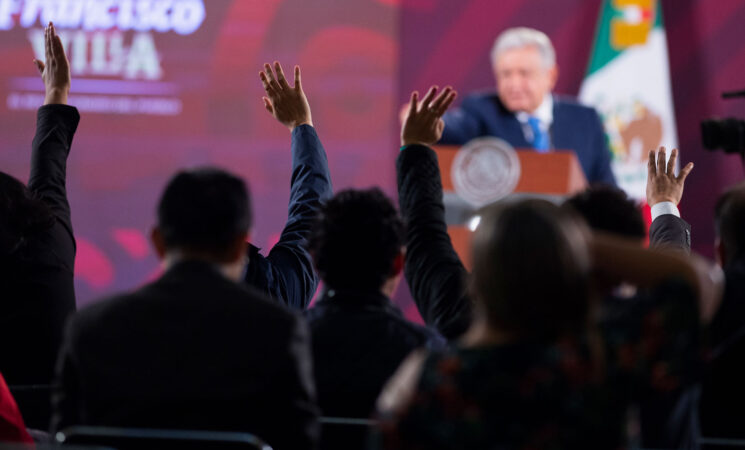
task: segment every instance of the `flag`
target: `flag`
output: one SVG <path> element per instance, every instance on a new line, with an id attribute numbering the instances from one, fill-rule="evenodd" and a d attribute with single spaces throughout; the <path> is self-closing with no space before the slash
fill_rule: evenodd
<path id="1" fill-rule="evenodd" d="M 580 101 L 597 109 L 604 123 L 610 149 L 613 155 L 612 167 L 618 183 L 633 199 L 645 200 L 648 150 L 664 145 L 668 151 L 677 146 L 677 136 L 672 99 L 666 36 L 663 23 L 661 2 L 657 0 L 603 0 L 593 48 L 587 73 L 580 90 Z"/>

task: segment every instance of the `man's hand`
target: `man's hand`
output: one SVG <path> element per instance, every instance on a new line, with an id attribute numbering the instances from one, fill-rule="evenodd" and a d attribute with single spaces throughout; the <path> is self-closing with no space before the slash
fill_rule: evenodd
<path id="1" fill-rule="evenodd" d="M 656 157 L 654 149 L 649 151 L 648 170 L 648 177 L 646 191 L 647 203 L 651 206 L 661 202 L 672 202 L 677 206 L 682 197 L 685 179 L 694 167 L 693 163 L 689 163 L 682 169 L 676 178 L 674 171 L 678 153 L 677 149 L 672 150 L 669 161 L 665 165 L 665 147 L 660 147 Z"/>
<path id="2" fill-rule="evenodd" d="M 279 122 L 288 127 L 292 131 L 295 127 L 305 124 L 313 126 L 310 107 L 301 85 L 301 77 L 299 65 L 294 67 L 294 86 L 292 87 L 287 83 L 280 62 L 274 62 L 274 72 L 271 65 L 267 63 L 259 74 L 261 80 L 268 97 L 262 97 L 265 107 Z"/>
<path id="3" fill-rule="evenodd" d="M 71 78 L 69 64 L 65 54 L 64 48 L 52 22 L 45 28 L 44 38 L 45 48 L 45 62 L 34 59 L 33 61 L 42 77 L 45 87 L 45 98 L 44 105 L 53 104 L 67 104 L 67 101 L 71 83 Z"/>
<path id="4" fill-rule="evenodd" d="M 402 146 L 413 144 L 431 145 L 440 140 L 445 126 L 442 116 L 458 94 L 451 87 L 447 87 L 435 98 L 438 88 L 434 86 L 429 89 L 423 100 L 418 102 L 418 92 L 413 92 L 411 98 L 407 113 L 404 119 L 401 134 L 401 142 Z"/>

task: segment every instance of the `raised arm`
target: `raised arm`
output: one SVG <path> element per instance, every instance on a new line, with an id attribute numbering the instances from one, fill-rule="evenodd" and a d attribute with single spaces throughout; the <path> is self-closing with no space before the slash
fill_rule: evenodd
<path id="1" fill-rule="evenodd" d="M 281 65 L 276 61 L 273 67 L 265 63 L 264 71 L 260 72 L 260 78 L 267 94 L 263 99 L 268 112 L 292 132 L 292 174 L 288 218 L 279 240 L 266 257 L 262 256 L 256 247 L 250 247 L 249 265 L 245 278 L 246 282 L 264 291 L 281 302 L 293 307 L 301 309 L 308 306 L 317 287 L 318 279 L 313 267 L 310 255 L 305 248 L 305 243 L 318 208 L 323 201 L 332 195 L 332 187 L 326 154 L 313 126 L 310 107 L 302 87 L 300 68 L 296 66 L 294 72 L 294 86 L 290 86 L 286 80 Z"/>
<path id="2" fill-rule="evenodd" d="M 36 133 L 32 143 L 31 169 L 28 188 L 46 203 L 68 231 L 72 240 L 72 229 L 69 206 L 66 190 L 66 162 L 79 120 L 77 109 L 66 104 L 71 82 L 69 66 L 63 47 L 52 23 L 45 30 L 45 62 L 33 60 L 40 73 L 45 86 L 45 104 L 38 110 Z"/>
<path id="3" fill-rule="evenodd" d="M 690 225 L 681 218 L 677 207 L 682 197 L 685 179 L 693 168 L 693 163 L 688 163 L 676 177 L 674 172 L 678 153 L 677 149 L 672 150 L 669 161 L 665 165 L 665 147 L 661 147 L 656 155 L 654 150 L 649 150 L 648 169 L 648 175 L 646 191 L 647 203 L 651 207 L 652 221 L 649 232 L 650 238 L 650 245 L 654 247 L 667 247 L 684 251 L 690 254 L 691 242 Z"/>
<path id="4" fill-rule="evenodd" d="M 409 109 L 402 128 L 401 139 L 402 149 L 397 161 L 397 175 L 400 210 L 406 225 L 406 257 L 405 274 L 420 313 L 427 324 L 433 326 L 447 338 L 453 339 L 461 335 L 470 324 L 472 306 L 466 294 L 466 271 L 452 245 L 445 223 L 442 187 L 436 154 L 428 146 L 438 141 L 444 128 L 442 115 L 457 94 L 447 87 L 435 100 L 436 90 L 434 86 L 420 103 L 416 91 L 412 95 Z"/>

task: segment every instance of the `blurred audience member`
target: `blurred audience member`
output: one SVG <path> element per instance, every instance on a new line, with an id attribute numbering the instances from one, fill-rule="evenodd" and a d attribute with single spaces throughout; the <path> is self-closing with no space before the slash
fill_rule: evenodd
<path id="1" fill-rule="evenodd" d="M 168 183 L 158 205 L 157 224 L 152 233 L 152 242 L 166 270 L 160 279 L 136 291 L 96 303 L 74 314 L 67 328 L 53 399 L 53 432 L 74 424 L 134 427 L 234 430 L 254 433 L 278 449 L 314 448 L 318 432 L 309 337 L 305 321 L 255 290 L 239 283 L 245 269 L 248 232 L 252 222 L 248 191 L 242 180 L 219 169 L 203 168 L 178 173 Z M 303 128 L 292 133 L 316 135 L 303 119 L 305 99 L 296 93 L 270 95 L 272 106 L 281 122 Z M 297 153 L 305 153 L 305 139 L 296 144 Z M 299 75 L 296 67 L 296 88 Z"/>
<path id="2" fill-rule="evenodd" d="M 727 191 L 719 199 L 715 208 L 715 220 L 717 236 L 716 249 L 717 260 L 725 272 L 726 285 L 721 307 L 710 325 L 708 332 L 711 359 L 702 384 L 699 413 L 702 436 L 712 438 L 730 438 L 745 439 L 745 388 L 742 383 L 745 378 L 745 288 L 745 183 L 740 183 Z"/>
<path id="3" fill-rule="evenodd" d="M 367 418 L 372 414 L 376 400 L 384 384 L 408 354 L 419 347 L 438 348 L 444 345 L 444 340 L 432 331 L 407 321 L 390 299 L 402 275 L 404 256 L 403 240 L 404 226 L 390 201 L 378 188 L 367 190 L 347 190 L 338 194 L 322 207 L 309 241 L 309 249 L 326 289 L 316 305 L 305 313 L 310 325 L 319 405 L 324 416 L 351 418 Z M 322 448 L 361 448 L 364 444 L 365 428 L 327 426 L 322 436 Z"/>
<path id="4" fill-rule="evenodd" d="M 649 151 L 647 191 L 647 200 L 651 208 L 653 220 L 650 229 L 650 245 L 681 250 L 690 253 L 690 226 L 681 218 L 677 206 L 681 199 L 685 178 L 694 166 L 689 163 L 678 176 L 673 175 L 678 154 L 677 149 L 673 149 L 669 161 L 665 163 L 665 147 L 660 147 L 659 152 Z M 563 204 L 579 214 L 594 231 L 610 233 L 643 244 L 647 234 L 639 204 L 632 200 L 620 189 L 608 186 L 594 186 L 569 198 Z M 639 398 L 639 429 L 640 433 L 638 437 L 642 446 L 653 448 L 677 447 L 688 426 L 687 421 L 680 419 L 681 415 L 688 418 L 693 410 L 690 403 L 686 404 L 680 401 L 684 386 L 675 389 L 649 392 Z M 611 330 L 637 313 L 640 307 L 637 303 L 649 302 L 649 292 L 640 292 L 633 286 L 625 284 L 621 280 L 595 274 L 593 285 L 604 300 L 598 306 L 599 327 Z"/>

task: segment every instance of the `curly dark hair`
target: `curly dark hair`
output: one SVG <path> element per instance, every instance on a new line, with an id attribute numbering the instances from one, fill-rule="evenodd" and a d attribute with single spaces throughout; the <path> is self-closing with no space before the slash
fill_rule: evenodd
<path id="1" fill-rule="evenodd" d="M 606 185 L 595 185 L 565 200 L 564 206 L 570 207 L 583 218 L 593 230 L 611 233 L 630 238 L 644 239 L 647 234 L 647 228 L 641 213 L 640 207 L 634 200 L 630 199 L 624 191 L 618 188 Z"/>
<path id="2" fill-rule="evenodd" d="M 378 290 L 391 274 L 395 258 L 403 246 L 404 232 L 404 225 L 391 201 L 377 187 L 365 190 L 348 189 L 340 192 L 321 207 L 308 241 L 307 247 L 312 256 L 320 276 L 329 288 L 335 289 Z"/>
<path id="3" fill-rule="evenodd" d="M 54 222 L 54 216 L 50 208 L 40 199 L 35 195 L 20 181 L 6 173 L 0 172 L 0 261 L 16 251 L 24 245 L 31 236 L 52 226 Z"/>

